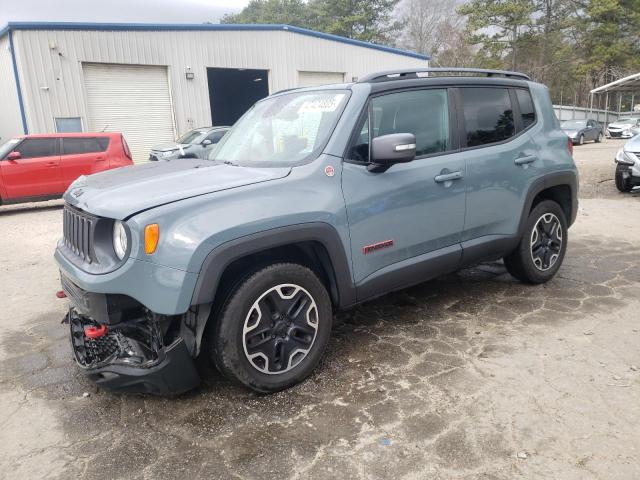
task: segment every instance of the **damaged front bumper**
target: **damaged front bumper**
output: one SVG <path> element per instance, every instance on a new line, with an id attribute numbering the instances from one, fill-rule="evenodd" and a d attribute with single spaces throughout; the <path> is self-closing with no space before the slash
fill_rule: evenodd
<path id="1" fill-rule="evenodd" d="M 176 395 L 192 389 L 201 382 L 192 357 L 197 354 L 193 337 L 184 322 L 185 318 L 154 314 L 125 295 L 116 297 L 83 291 L 63 276 L 62 286 L 71 304 L 67 318 L 69 324 L 71 345 L 77 363 L 85 374 L 98 385 L 109 389 L 134 393 L 146 393 L 162 395 Z"/>

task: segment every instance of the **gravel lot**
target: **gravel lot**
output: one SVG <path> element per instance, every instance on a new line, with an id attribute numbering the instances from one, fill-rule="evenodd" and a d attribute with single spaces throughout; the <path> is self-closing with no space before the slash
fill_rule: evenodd
<path id="1" fill-rule="evenodd" d="M 622 143 L 614 140 L 575 148 L 575 156 L 581 172 L 582 198 L 578 221 L 571 230 L 568 254 L 558 276 L 547 285 L 532 287 L 516 283 L 499 264 L 482 265 L 384 297 L 340 315 L 343 323 L 336 329 L 325 361 L 308 381 L 288 391 L 264 397 L 227 383 L 212 371 L 200 389 L 175 399 L 120 395 L 98 390 L 78 373 L 68 348 L 66 326 L 60 325 L 67 303 L 54 297 L 60 280 L 51 254 L 61 229 L 61 202 L 0 207 L 2 307 L 0 313 L 0 476 L 4 478 L 166 478 L 331 478 L 640 479 L 640 194 L 618 194 L 613 183 L 613 156 Z"/>

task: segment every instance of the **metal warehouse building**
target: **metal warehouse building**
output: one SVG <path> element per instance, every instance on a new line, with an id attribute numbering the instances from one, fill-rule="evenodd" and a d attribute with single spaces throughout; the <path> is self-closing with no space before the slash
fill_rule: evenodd
<path id="1" fill-rule="evenodd" d="M 9 23 L 0 33 L 0 143 L 17 134 L 80 131 L 121 131 L 125 135 L 136 161 L 145 160 L 152 145 L 173 140 L 178 135 L 199 126 L 232 124 L 257 100 L 282 89 L 328 83 L 349 82 L 372 71 L 427 66 L 428 56 L 284 25 L 212 25 L 87 24 L 73 23 Z"/>

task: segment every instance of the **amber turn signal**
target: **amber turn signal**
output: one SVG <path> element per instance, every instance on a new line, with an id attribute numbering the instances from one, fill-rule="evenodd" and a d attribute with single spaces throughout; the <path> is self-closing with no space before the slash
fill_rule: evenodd
<path id="1" fill-rule="evenodd" d="M 145 245 L 145 251 L 147 255 L 153 254 L 156 250 L 158 244 L 159 238 L 159 224 L 150 224 L 145 227 L 144 243 Z"/>

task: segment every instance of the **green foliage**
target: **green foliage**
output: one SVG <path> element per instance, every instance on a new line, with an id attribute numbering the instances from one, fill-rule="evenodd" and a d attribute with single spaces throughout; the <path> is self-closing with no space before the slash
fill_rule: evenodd
<path id="1" fill-rule="evenodd" d="M 398 25 L 392 21 L 392 12 L 399 0 L 311 0 L 307 2 L 300 0 L 253 0 L 239 13 L 225 16 L 221 23 L 282 24 L 287 24 L 366 41 L 381 43 L 390 41 L 390 35 L 398 29 Z"/>

